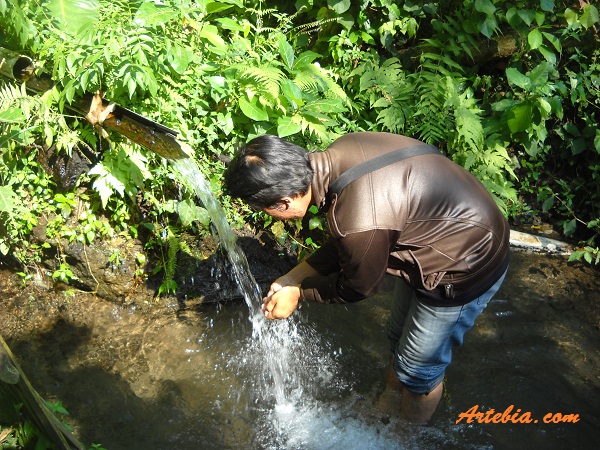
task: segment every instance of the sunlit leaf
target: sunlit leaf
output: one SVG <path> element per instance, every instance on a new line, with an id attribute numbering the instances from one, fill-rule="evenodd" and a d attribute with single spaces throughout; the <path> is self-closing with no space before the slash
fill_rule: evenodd
<path id="1" fill-rule="evenodd" d="M 52 0 L 46 5 L 52 17 L 58 19 L 64 31 L 75 36 L 79 30 L 96 22 L 99 16 L 99 0 Z"/>
<path id="2" fill-rule="evenodd" d="M 529 128 L 532 122 L 532 106 L 526 103 L 524 103 L 516 106 L 509 111 L 507 120 L 507 124 L 511 132 L 514 133 L 525 131 Z"/>
<path id="3" fill-rule="evenodd" d="M 183 226 L 187 227 L 191 225 L 194 221 L 199 221 L 203 226 L 208 226 L 210 222 L 210 217 L 207 210 L 195 204 L 192 200 L 187 199 L 179 202 L 177 210 L 181 221 Z"/>
<path id="4" fill-rule="evenodd" d="M 591 4 L 587 4 L 583 9 L 583 13 L 580 19 L 581 24 L 587 29 L 593 26 L 599 21 L 599 14 L 598 10 L 595 6 Z"/>
<path id="5" fill-rule="evenodd" d="M 282 59 L 286 66 L 291 69 L 294 63 L 294 50 L 292 46 L 288 43 L 284 35 L 280 35 L 278 41 L 279 39 L 279 52 Z"/>
<path id="6" fill-rule="evenodd" d="M 254 104 L 243 98 L 240 98 L 239 103 L 240 108 L 245 116 L 253 120 L 258 121 L 264 121 L 268 120 L 268 115 L 266 111 Z"/>
<path id="7" fill-rule="evenodd" d="M 27 119 L 20 108 L 9 108 L 0 112 L 0 122 L 21 123 Z"/>
<path id="8" fill-rule="evenodd" d="M 543 40 L 543 36 L 539 29 L 535 28 L 535 29 L 531 30 L 528 35 L 528 42 L 531 49 L 535 49 L 537 48 L 542 44 Z"/>
<path id="9" fill-rule="evenodd" d="M 301 131 L 302 129 L 301 125 L 295 122 L 292 117 L 286 116 L 281 116 L 277 121 L 277 130 L 279 137 L 284 137 L 295 134 Z"/>
<path id="10" fill-rule="evenodd" d="M 17 197 L 11 188 L 4 186 L 0 186 L 0 211 L 7 212 L 12 212 L 15 206 L 17 201 Z"/>
<path id="11" fill-rule="evenodd" d="M 327 3 L 329 7 L 333 9 L 336 13 L 341 14 L 345 12 L 349 9 L 351 5 L 351 1 L 349 0 L 328 0 Z"/>
<path id="12" fill-rule="evenodd" d="M 507 78 L 510 83 L 522 88 L 523 89 L 527 89 L 531 86 L 531 81 L 529 77 L 525 75 L 520 72 L 515 68 L 507 68 L 506 71 Z"/>
<path id="13" fill-rule="evenodd" d="M 548 62 L 554 65 L 557 61 L 556 54 L 553 52 L 547 47 L 543 45 L 540 45 L 538 49 L 540 52 Z"/>

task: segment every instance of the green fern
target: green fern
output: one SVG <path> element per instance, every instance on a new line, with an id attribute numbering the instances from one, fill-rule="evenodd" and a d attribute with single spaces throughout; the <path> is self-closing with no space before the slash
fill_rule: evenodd
<path id="1" fill-rule="evenodd" d="M 290 30 L 290 34 L 295 37 L 296 36 L 306 34 L 312 34 L 317 32 L 325 25 L 334 22 L 340 22 L 340 17 L 334 17 L 336 18 L 323 19 L 300 25 L 296 26 Z M 292 21 L 296 14 L 293 16 L 289 16 Z"/>
<path id="2" fill-rule="evenodd" d="M 167 239 L 167 257 L 166 261 L 163 261 L 164 277 L 158 291 L 159 296 L 163 294 L 175 293 L 177 289 L 177 284 L 174 278 L 174 276 L 177 265 L 176 266 L 177 255 L 180 249 L 180 243 L 178 237 L 170 234 Z"/>
<path id="3" fill-rule="evenodd" d="M 395 58 L 388 59 L 379 65 L 379 57 L 371 54 L 371 59 L 367 60 L 352 72 L 351 76 L 360 76 L 359 85 L 359 90 L 365 94 L 368 105 L 377 111 L 376 121 L 385 130 L 396 133 L 404 133 L 407 121 L 414 113 L 414 88 L 407 81 L 399 61 Z M 360 96 L 357 105 L 360 109 Z"/>
<path id="4" fill-rule="evenodd" d="M 237 80 L 246 87 L 250 89 L 259 96 L 261 103 L 268 104 L 277 103 L 280 92 L 280 86 L 285 77 L 283 72 L 279 68 L 272 64 L 258 66 L 254 66 L 242 64 L 238 64 L 231 67 L 236 71 Z"/>
<path id="5" fill-rule="evenodd" d="M 294 83 L 304 91 L 316 95 L 323 93 L 326 98 L 338 100 L 347 104 L 348 97 L 344 90 L 337 84 L 332 73 L 312 63 L 306 63 L 295 67 L 292 74 Z"/>
<path id="6" fill-rule="evenodd" d="M 481 116 L 482 110 L 478 108 L 476 99 L 470 89 L 466 89 L 461 93 L 458 92 L 458 87 L 457 82 L 450 77 L 446 77 L 444 85 L 447 96 L 445 104 L 446 109 L 452 111 L 455 125 L 454 132 L 449 133 L 450 142 L 449 146 L 449 150 L 454 152 L 463 150 L 477 153 L 483 151 L 484 141 L 484 133 Z M 468 169 L 470 166 L 464 166 Z"/>
<path id="7" fill-rule="evenodd" d="M 421 75 L 416 91 L 418 100 L 415 109 L 416 110 L 412 118 L 409 130 L 411 135 L 418 137 L 422 141 L 430 144 L 439 145 L 447 140 L 448 134 L 448 130 L 451 130 L 453 125 L 451 116 L 444 107 L 446 99 L 446 93 L 443 87 L 443 77 L 439 75 L 425 72 Z"/>

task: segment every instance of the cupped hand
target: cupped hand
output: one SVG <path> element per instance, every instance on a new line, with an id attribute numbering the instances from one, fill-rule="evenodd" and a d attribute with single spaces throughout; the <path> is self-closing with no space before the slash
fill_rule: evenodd
<path id="1" fill-rule="evenodd" d="M 263 300 L 262 310 L 266 318 L 271 319 L 284 319 L 290 316 L 297 307 L 300 299 L 300 290 L 299 286 L 281 286 L 273 283 L 268 295 Z"/>

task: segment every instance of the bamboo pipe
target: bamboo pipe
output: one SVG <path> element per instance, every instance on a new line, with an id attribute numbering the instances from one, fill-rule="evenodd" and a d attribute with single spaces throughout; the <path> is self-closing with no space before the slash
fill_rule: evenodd
<path id="1" fill-rule="evenodd" d="M 94 105 L 94 95 L 87 94 L 81 98 L 74 100 L 67 108 L 91 121 L 95 127 L 99 126 L 117 132 L 153 152 L 168 159 L 182 159 L 187 157 L 176 137 L 179 133 L 119 105 L 103 99 L 101 105 Z M 47 92 L 53 85 L 52 79 L 34 76 L 35 63 L 32 59 L 0 47 L 0 75 L 16 80 L 26 81 L 26 87 L 30 92 L 39 93 Z M 92 108 L 103 110 L 110 108 L 105 118 L 100 122 L 95 122 L 89 119 L 93 116 Z"/>

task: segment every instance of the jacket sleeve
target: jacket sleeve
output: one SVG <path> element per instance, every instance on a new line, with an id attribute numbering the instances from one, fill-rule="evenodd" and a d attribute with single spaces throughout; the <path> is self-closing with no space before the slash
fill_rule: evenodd
<path id="1" fill-rule="evenodd" d="M 306 260 L 307 263 L 321 274 L 326 275 L 339 272 L 341 268 L 340 267 L 338 250 L 335 244 L 334 240 L 329 240 L 322 246 L 309 256 Z"/>
<path id="2" fill-rule="evenodd" d="M 398 233 L 390 230 L 371 230 L 357 233 L 353 233 L 327 244 L 307 260 L 308 263 L 323 275 L 306 278 L 301 285 L 301 297 L 306 300 L 322 303 L 346 303 L 360 301 L 375 293 L 382 282 L 387 269 L 390 251 L 398 237 Z M 322 270 L 326 267 L 332 269 L 336 266 L 330 260 L 337 255 L 338 271 Z M 322 261 L 329 261 L 328 265 Z"/>

